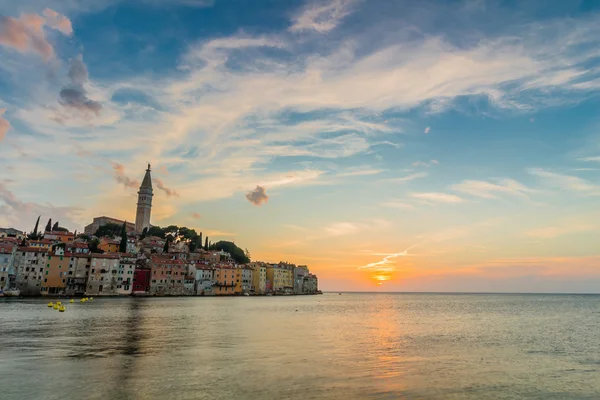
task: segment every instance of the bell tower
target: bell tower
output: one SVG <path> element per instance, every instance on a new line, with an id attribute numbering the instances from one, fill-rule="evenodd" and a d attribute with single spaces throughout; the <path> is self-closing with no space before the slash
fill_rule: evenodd
<path id="1" fill-rule="evenodd" d="M 151 167 L 149 163 L 138 193 L 138 197 L 136 217 L 135 228 L 136 232 L 142 232 L 144 228 L 150 228 L 150 220 L 153 194 L 151 174 Z"/>

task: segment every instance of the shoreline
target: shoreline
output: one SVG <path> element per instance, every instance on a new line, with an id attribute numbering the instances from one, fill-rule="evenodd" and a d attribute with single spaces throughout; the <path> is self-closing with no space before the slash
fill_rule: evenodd
<path id="1" fill-rule="evenodd" d="M 286 297 L 305 296 L 322 295 L 324 292 L 317 292 L 315 293 L 289 294 L 250 294 L 247 296 L 240 294 L 216 295 L 163 295 L 141 294 L 119 295 L 97 295 L 99 294 L 91 295 L 75 295 L 71 296 L 65 295 L 54 295 L 10 296 L 0 296 L 0 300 L 5 299 L 77 299 L 85 297 L 106 298 L 175 298 L 186 297 L 193 298 L 208 297 L 206 298 L 223 297 L 223 298 L 230 297 Z"/>

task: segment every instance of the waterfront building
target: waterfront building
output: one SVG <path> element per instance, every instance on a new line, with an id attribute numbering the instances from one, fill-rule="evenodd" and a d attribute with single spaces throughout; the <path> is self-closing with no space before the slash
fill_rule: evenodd
<path id="1" fill-rule="evenodd" d="M 84 233 L 89 236 L 93 236 L 100 227 L 107 224 L 107 223 L 111 223 L 121 225 L 126 221 L 114 218 L 105 216 L 102 216 L 93 218 L 93 222 L 84 227 Z M 135 224 L 127 221 L 126 226 L 127 233 L 135 230 Z"/>
<path id="2" fill-rule="evenodd" d="M 150 172 L 151 170 L 149 163 L 141 185 L 138 192 L 138 198 L 136 215 L 135 228 L 136 231 L 141 233 L 145 228 L 150 228 L 150 224 L 152 201 L 153 194 L 152 181 Z"/>
<path id="3" fill-rule="evenodd" d="M 263 263 L 257 263 L 255 262 L 250 264 L 250 268 L 254 269 L 253 270 L 252 279 L 252 284 L 254 288 L 254 292 L 257 294 L 266 294 L 266 282 L 267 278 L 266 269 L 266 265 Z"/>
<path id="4" fill-rule="evenodd" d="M 134 236 L 130 236 L 128 235 L 127 239 L 126 252 L 129 254 L 137 255 L 140 251 L 140 247 L 139 247 L 137 238 L 134 234 Z"/>
<path id="5" fill-rule="evenodd" d="M 295 294 L 299 294 L 303 293 L 303 285 L 304 279 L 309 273 L 308 267 L 305 265 L 300 265 L 295 268 L 293 272 L 294 276 L 294 288 L 293 290 Z"/>
<path id="6" fill-rule="evenodd" d="M 137 259 L 135 255 L 127 254 L 120 254 L 120 260 L 117 272 L 117 286 L 116 290 L 118 295 L 130 295 L 133 290 L 133 285 L 134 275 L 136 267 L 136 261 Z"/>
<path id="7" fill-rule="evenodd" d="M 318 290 L 318 280 L 316 275 L 312 274 L 309 273 L 304 279 L 303 286 L 303 293 L 308 294 L 312 294 L 317 292 Z"/>
<path id="8" fill-rule="evenodd" d="M 175 258 L 168 255 L 158 254 L 153 254 L 150 259 L 151 273 L 151 280 L 150 293 L 156 295 L 182 295 L 184 291 L 184 278 L 186 274 L 186 265 L 184 261 L 173 259 Z"/>
<path id="9" fill-rule="evenodd" d="M 187 295 L 187 296 L 196 294 L 195 293 L 195 276 L 193 275 L 186 275 L 184 276 L 183 291 L 183 295 Z"/>
<path id="10" fill-rule="evenodd" d="M 4 245 L 0 245 L 0 291 L 6 290 L 12 287 L 15 283 L 15 255 L 17 248 L 17 246 L 6 244 L 2 244 Z"/>
<path id="11" fill-rule="evenodd" d="M 235 282 L 235 269 L 230 265 L 219 265 L 215 267 L 215 271 L 214 280 L 215 278 L 214 294 L 219 295 L 229 295 L 234 294 Z"/>
<path id="12" fill-rule="evenodd" d="M 151 269 L 147 267 L 140 267 L 138 263 L 134 271 L 133 285 L 132 294 L 139 295 L 150 294 L 151 280 Z"/>
<path id="13" fill-rule="evenodd" d="M 43 281 L 41 287 L 41 295 L 51 295 L 64 294 L 66 286 L 70 260 L 70 255 L 65 253 L 65 244 L 60 244 L 53 246 L 52 252 L 48 253 L 46 267 L 44 268 Z"/>
<path id="14" fill-rule="evenodd" d="M 117 273 L 120 260 L 119 255 L 115 253 L 101 254 L 92 253 L 90 271 L 87 284 L 86 295 L 117 295 Z"/>
<path id="15" fill-rule="evenodd" d="M 87 253 L 72 253 L 70 255 L 68 275 L 67 276 L 67 282 L 65 290 L 65 294 L 69 296 L 82 296 L 86 293 L 87 282 L 91 267 L 91 254 Z"/>
<path id="16" fill-rule="evenodd" d="M 289 279 L 288 275 L 289 271 L 285 269 L 281 268 L 276 264 L 272 265 L 267 265 L 266 270 L 266 276 L 270 286 L 268 292 L 280 293 L 284 293 L 285 285 Z"/>
<path id="17" fill-rule="evenodd" d="M 46 248 L 28 247 L 18 247 L 15 256 L 14 264 L 16 273 L 16 286 L 20 291 L 22 296 L 36 296 L 41 294 L 41 286 L 43 279 L 44 269 L 47 263 L 48 250 Z"/>
<path id="18" fill-rule="evenodd" d="M 213 287 L 216 283 L 215 279 L 215 269 L 207 265 L 200 264 L 196 264 L 195 269 L 196 269 L 195 278 L 196 284 L 195 291 L 197 295 L 213 295 L 214 293 Z"/>
<path id="19" fill-rule="evenodd" d="M 248 266 L 243 266 L 236 269 L 236 285 L 234 291 L 235 294 L 241 294 L 254 292 L 253 279 L 253 272 L 254 272 L 252 268 Z"/>

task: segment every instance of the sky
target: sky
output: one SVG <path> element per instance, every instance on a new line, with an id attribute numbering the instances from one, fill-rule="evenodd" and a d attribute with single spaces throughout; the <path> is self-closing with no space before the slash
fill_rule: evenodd
<path id="1" fill-rule="evenodd" d="M 318 277 L 323 291 L 600 292 L 600 2 L 585 0 L 560 1 L 468 0 L 464 1 L 268 0 L 0 0 L 0 225 L 31 231 L 38 215 L 78 232 L 96 216 L 105 215 L 134 222 L 136 193 L 148 162 L 152 165 L 154 193 L 151 224 L 163 226 L 174 224 L 202 231 L 211 241 L 230 240 L 250 251 L 253 260 L 306 264 Z"/>

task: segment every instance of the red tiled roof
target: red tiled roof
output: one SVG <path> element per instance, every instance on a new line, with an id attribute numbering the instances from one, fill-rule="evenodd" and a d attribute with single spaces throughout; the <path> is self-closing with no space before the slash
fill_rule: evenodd
<path id="1" fill-rule="evenodd" d="M 33 247 L 29 246 L 30 247 L 18 247 L 18 251 L 25 252 L 31 252 L 44 253 L 48 252 L 48 249 L 46 248 Z"/>
<path id="2" fill-rule="evenodd" d="M 119 255 L 116 253 L 107 253 L 103 254 L 97 253 L 92 253 L 91 256 L 92 258 L 96 258 L 115 259 L 119 259 Z"/>

